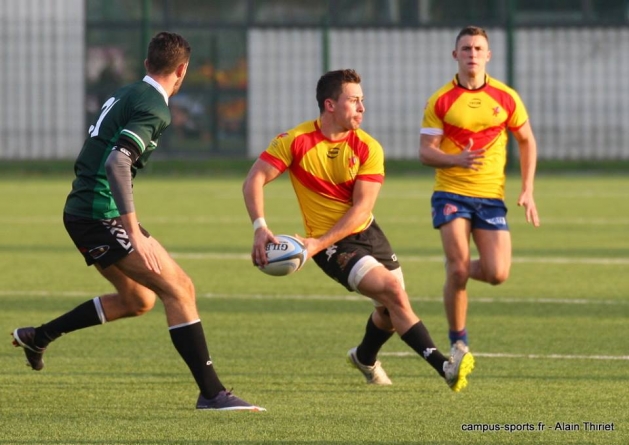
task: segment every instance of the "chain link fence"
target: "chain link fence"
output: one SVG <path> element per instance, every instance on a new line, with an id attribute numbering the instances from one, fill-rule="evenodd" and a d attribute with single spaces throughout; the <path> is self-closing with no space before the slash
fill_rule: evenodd
<path id="1" fill-rule="evenodd" d="M 592 161 L 629 160 L 629 125 L 629 85 L 625 81 L 629 36 L 626 0 L 558 2 L 554 0 L 520 2 L 513 22 L 507 21 L 510 1 L 475 0 L 476 7 L 454 8 L 455 1 L 403 0 L 352 2 L 304 2 L 235 0 L 211 2 L 159 0 L 128 2 L 117 0 L 70 0 L 47 2 L 36 0 L 0 0 L 0 35 L 5 43 L 0 49 L 4 66 L 0 76 L 0 159 L 72 159 L 77 154 L 89 123 L 108 94 L 120 85 L 140 78 L 147 37 L 164 28 L 185 35 L 193 45 L 193 58 L 180 94 L 172 98 L 173 123 L 155 155 L 170 158 L 253 157 L 263 150 L 277 133 L 318 115 L 315 94 L 316 81 L 325 70 L 352 67 L 362 75 L 367 109 L 363 127 L 383 143 L 389 159 L 417 159 L 419 130 L 424 104 L 431 93 L 454 76 L 457 66 L 450 56 L 458 29 L 469 23 L 487 27 L 493 56 L 488 68 L 490 75 L 514 85 L 527 106 L 538 141 L 540 159 Z"/>

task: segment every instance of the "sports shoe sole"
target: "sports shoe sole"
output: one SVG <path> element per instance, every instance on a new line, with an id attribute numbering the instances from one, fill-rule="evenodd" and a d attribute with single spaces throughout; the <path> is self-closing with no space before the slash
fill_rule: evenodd
<path id="1" fill-rule="evenodd" d="M 458 374 L 458 378 L 456 382 L 450 387 L 454 392 L 458 392 L 465 388 L 468 384 L 467 377 L 473 370 L 475 365 L 475 360 L 471 353 L 467 352 L 463 357 L 459 366 Z"/>
<path id="2" fill-rule="evenodd" d="M 266 410 L 267 409 L 260 407 L 254 406 L 252 407 L 238 407 L 216 408 L 208 408 L 198 407 L 195 409 L 202 411 L 237 411 L 260 412 L 265 412 Z"/>
<path id="3" fill-rule="evenodd" d="M 265 408 L 250 404 L 234 395 L 230 391 L 222 390 L 217 396 L 212 399 L 206 399 L 200 393 L 196 406 L 196 410 L 217 411 L 238 411 L 261 412 L 266 411 Z"/>

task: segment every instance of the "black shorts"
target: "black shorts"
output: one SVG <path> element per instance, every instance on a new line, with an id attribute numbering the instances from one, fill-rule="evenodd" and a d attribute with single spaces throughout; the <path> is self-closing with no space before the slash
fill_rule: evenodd
<path id="1" fill-rule="evenodd" d="M 64 213 L 63 218 L 64 224 L 67 231 L 76 246 L 85 259 L 87 266 L 92 265 L 96 263 L 103 268 L 110 266 L 134 251 L 127 233 L 123 227 L 120 218 L 102 219 L 103 220 L 84 218 Z M 140 226 L 141 232 L 147 237 L 151 236 L 144 228 Z"/>
<path id="2" fill-rule="evenodd" d="M 398 260 L 386 236 L 374 220 L 370 226 L 362 232 L 348 236 L 340 241 L 315 255 L 313 259 L 320 268 L 329 276 L 344 286 L 349 290 L 353 291 L 348 282 L 350 273 L 355 264 L 362 258 L 366 256 L 372 256 L 389 270 L 394 270 L 400 267 Z"/>

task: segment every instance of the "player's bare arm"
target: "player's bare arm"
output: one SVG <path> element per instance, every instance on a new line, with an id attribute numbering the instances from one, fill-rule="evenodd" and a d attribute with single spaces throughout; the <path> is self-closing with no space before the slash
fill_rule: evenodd
<path id="1" fill-rule="evenodd" d="M 540 221 L 534 198 L 534 179 L 536 170 L 537 158 L 537 144 L 529 121 L 528 121 L 518 129 L 513 134 L 518 144 L 520 155 L 520 166 L 522 181 L 522 186 L 520 195 L 517 202 L 518 206 L 524 207 L 525 213 L 526 221 L 533 224 L 536 228 L 540 225 Z"/>
<path id="2" fill-rule="evenodd" d="M 318 238 L 299 238 L 304 244 L 308 251 L 308 256 L 311 258 L 320 251 L 332 245 L 342 239 L 355 232 L 358 227 L 368 219 L 372 212 L 381 188 L 382 184 L 377 182 L 357 180 L 354 186 L 352 198 L 353 202 L 352 206 L 325 234 Z"/>
<path id="3" fill-rule="evenodd" d="M 484 156 L 485 149 L 472 150 L 473 142 L 471 138 L 460 154 L 453 155 L 444 153 L 440 148 L 442 136 L 424 134 L 420 134 L 420 145 L 419 154 L 420 162 L 425 165 L 436 168 L 441 168 L 462 167 L 477 171 L 482 165 L 482 160 Z"/>
<path id="4" fill-rule="evenodd" d="M 281 175 L 280 171 L 269 163 L 258 159 L 251 168 L 243 184 L 242 190 L 246 208 L 252 222 L 258 221 L 254 231 L 254 240 L 251 255 L 253 264 L 257 266 L 262 266 L 267 265 L 266 246 L 269 242 L 278 243 L 278 241 L 273 234 L 264 221 L 264 186 Z"/>

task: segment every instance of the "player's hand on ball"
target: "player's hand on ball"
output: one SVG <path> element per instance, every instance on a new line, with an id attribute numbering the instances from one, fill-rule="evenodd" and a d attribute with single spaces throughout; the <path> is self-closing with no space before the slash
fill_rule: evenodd
<path id="1" fill-rule="evenodd" d="M 302 242 L 298 239 L 294 237 L 286 235 L 277 235 L 275 238 L 278 242 L 269 242 L 266 246 L 266 263 L 258 268 L 267 275 L 276 276 L 283 276 L 291 274 L 301 269 L 307 260 L 308 252 Z"/>
<path id="2" fill-rule="evenodd" d="M 267 254 L 267 244 L 272 243 L 278 244 L 279 241 L 268 227 L 259 227 L 254 234 L 254 241 L 251 254 L 253 265 L 257 267 L 263 267 L 268 263 Z"/>

